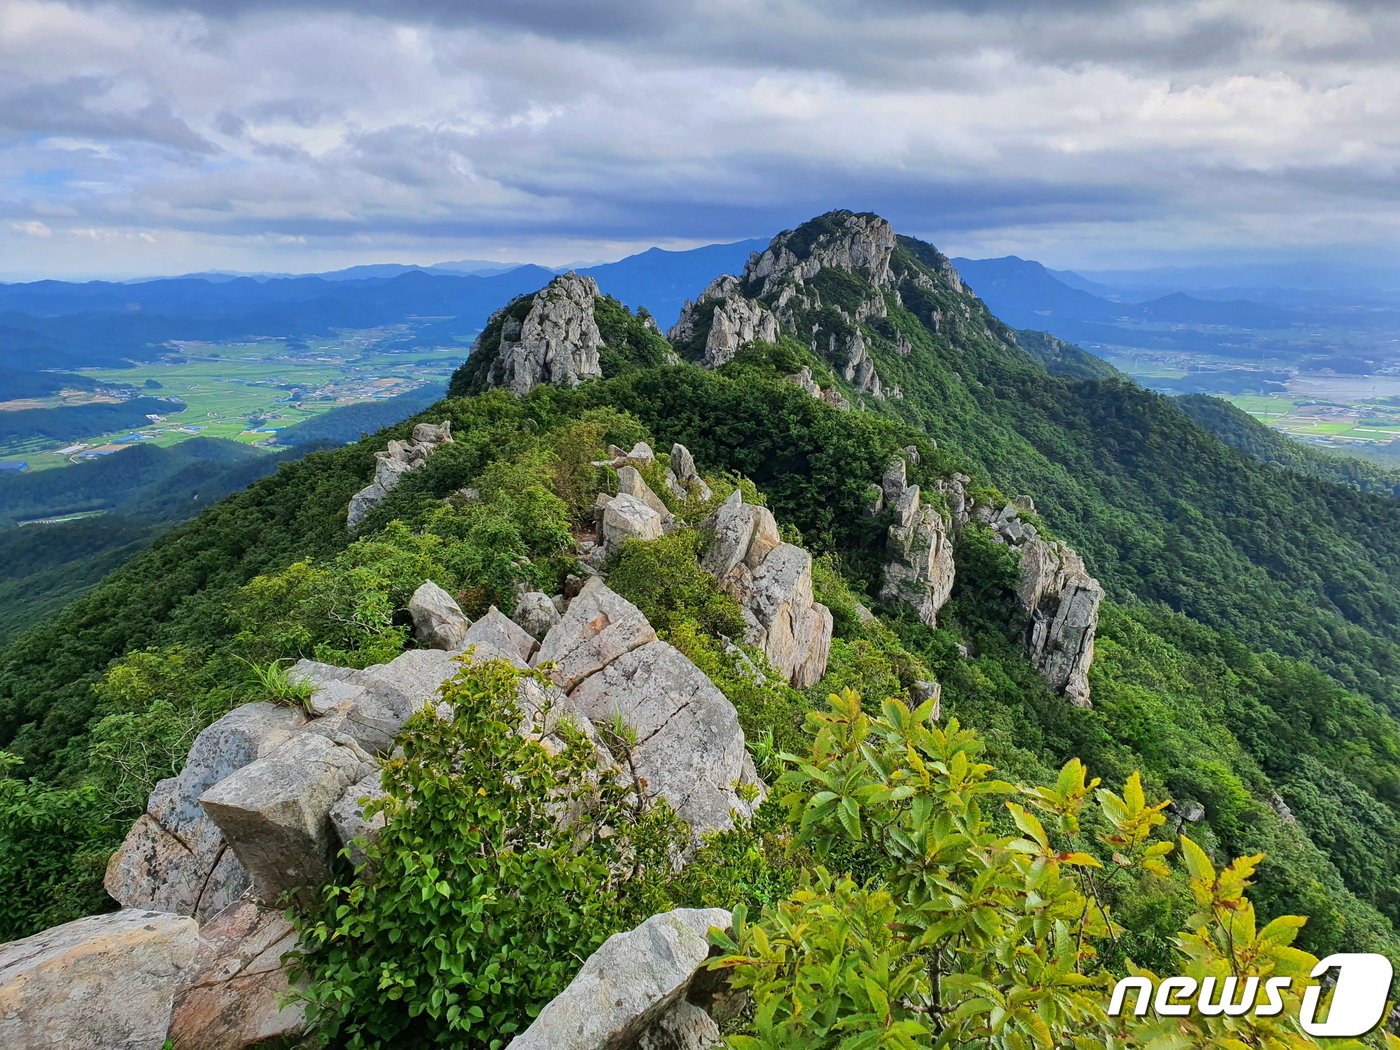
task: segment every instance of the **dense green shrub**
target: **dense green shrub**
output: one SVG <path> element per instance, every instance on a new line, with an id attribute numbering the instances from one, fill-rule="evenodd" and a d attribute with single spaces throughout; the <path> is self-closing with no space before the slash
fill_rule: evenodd
<path id="1" fill-rule="evenodd" d="M 387 1046 L 500 1048 L 574 975 L 578 965 L 606 936 L 664 908 L 670 852 L 682 841 L 682 827 L 664 804 L 642 811 L 632 783 L 615 775 L 597 776 L 593 746 L 565 723 L 553 728 L 567 744 L 556 752 L 537 738 L 550 720 L 547 711 L 522 710 L 517 696 L 522 679 L 537 676 L 492 660 L 467 667 L 443 691 L 453 713 L 443 719 L 430 707 L 411 720 L 401 738 L 403 753 L 386 764 L 382 778 L 386 797 L 368 803 L 365 813 L 388 821 L 350 876 L 326 888 L 323 907 L 300 920 L 304 951 L 296 966 L 310 978 L 304 996 L 321 1037 L 351 1049 Z"/>

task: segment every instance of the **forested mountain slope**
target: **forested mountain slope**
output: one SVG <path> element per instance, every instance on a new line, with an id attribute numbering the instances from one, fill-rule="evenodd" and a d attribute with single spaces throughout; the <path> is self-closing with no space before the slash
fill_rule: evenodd
<path id="1" fill-rule="evenodd" d="M 1175 404 L 1224 443 L 1268 464 L 1272 464 L 1313 479 L 1350 485 L 1363 491 L 1400 497 L 1400 472 L 1335 452 L 1329 452 L 1292 440 L 1222 399 L 1205 395 L 1194 394 L 1178 397 Z"/>
<path id="2" fill-rule="evenodd" d="M 1114 785 L 1140 770 L 1149 800 L 1175 799 L 1168 834 L 1185 828 L 1216 858 L 1266 852 L 1255 896 L 1262 913 L 1311 915 L 1301 942 L 1314 951 L 1400 947 L 1400 727 L 1385 709 L 1395 699 L 1400 502 L 1277 469 L 1222 444 L 1168 400 L 1117 378 L 1059 378 L 965 289 L 947 258 L 871 216 L 837 211 L 780 236 L 738 276 L 718 278 L 665 336 L 575 274 L 508 304 L 493 317 L 443 402 L 373 438 L 288 465 L 164 537 L 82 599 L 12 642 L 0 653 L 0 745 L 26 762 L 0 783 L 0 936 L 12 936 L 101 907 L 100 872 L 157 779 L 177 769 L 193 733 L 237 704 L 278 694 L 277 665 L 305 657 L 355 668 L 383 662 L 415 646 L 403 610 L 425 578 L 446 587 L 469 617 L 514 608 L 520 589 L 565 595 L 587 571 L 579 535 L 599 529 L 597 496 L 621 486 L 627 447 L 683 445 L 707 480 L 709 515 L 734 493 L 772 509 L 786 543 L 812 552 L 811 593 L 830 614 L 829 657 L 816 681 L 757 687 L 724 641 L 744 626 L 697 568 L 701 540 L 677 530 L 607 562 L 610 582 L 726 693 L 756 754 L 803 747 L 801 717 L 844 688 L 909 704 L 941 690 L 944 713 L 978 729 L 993 760 L 1010 775 L 1049 784 L 1072 757 Z M 1105 965 L 1121 968 L 1125 957 L 1172 966 L 1172 936 L 1189 914 L 1180 883 L 1133 880 L 1114 896 L 1123 937 L 1103 946 Z M 1093 692 L 1077 707 L 1040 653 L 1037 630 L 1063 628 L 1060 601 L 1094 592 L 1066 541 L 1107 591 L 1077 652 Z M 688 903 L 767 906 L 791 889 L 792 869 L 757 842 L 728 883 L 696 879 Z M 1054 554 L 1055 591 L 1048 602 L 1025 595 L 1027 550 Z M 453 440 L 425 458 L 412 435 L 415 423 L 449 424 Z M 863 854 L 835 852 L 829 863 L 855 865 Z M 352 498 L 363 514 L 347 529 Z"/>

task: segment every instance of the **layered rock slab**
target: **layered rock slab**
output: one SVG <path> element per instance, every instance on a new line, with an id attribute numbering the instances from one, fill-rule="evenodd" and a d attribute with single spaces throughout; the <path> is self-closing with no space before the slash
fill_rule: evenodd
<path id="1" fill-rule="evenodd" d="M 126 909 L 113 913 L 82 918 L 0 946 L 0 1047 L 17 1050 L 162 1050 L 181 973 L 192 963 L 197 947 L 197 924 L 193 918 L 139 909 Z"/>
<path id="2" fill-rule="evenodd" d="M 754 806 L 739 795 L 743 786 L 761 790 L 735 710 L 723 693 L 687 658 L 667 642 L 655 641 L 624 653 L 585 680 L 569 694 L 570 704 L 597 725 L 618 717 L 636 731 L 636 743 L 631 749 L 631 770 L 645 782 L 648 796 L 664 798 L 689 826 L 697 839 L 701 833 L 732 827 L 736 815 L 751 815 Z"/>
<path id="3" fill-rule="evenodd" d="M 168 1033 L 174 1050 L 240 1050 L 301 1033 L 305 1027 L 305 1012 L 302 1004 L 281 1001 L 292 989 L 280 958 L 297 947 L 297 933 L 280 910 L 265 908 L 250 900 L 235 902 L 199 930 L 198 945 L 191 964 L 182 971 Z"/>
<path id="4" fill-rule="evenodd" d="M 364 751 L 339 744 L 317 733 L 302 733 L 288 741 L 267 756 L 241 769 L 206 792 L 199 800 L 251 876 L 254 894 L 263 902 L 274 903 L 282 893 L 323 885 L 331 877 L 331 858 L 338 847 L 328 814 L 345 790 L 368 771 Z"/>
<path id="5" fill-rule="evenodd" d="M 600 292 L 593 278 L 570 272 L 553 279 L 548 286 L 533 296 L 528 313 L 519 321 L 507 318 L 501 330 L 499 346 L 488 377 L 489 385 L 506 387 L 517 395 L 524 395 L 537 385 L 573 386 L 584 380 L 601 376 L 599 352 L 605 344 L 595 319 L 593 302 Z"/>

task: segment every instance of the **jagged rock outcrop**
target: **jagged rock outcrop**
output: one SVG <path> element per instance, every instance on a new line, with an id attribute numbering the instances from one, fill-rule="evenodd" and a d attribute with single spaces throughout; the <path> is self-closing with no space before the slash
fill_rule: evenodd
<path id="1" fill-rule="evenodd" d="M 781 541 L 776 522 L 768 509 L 743 502 L 738 490 L 700 526 L 710 537 L 700 563 L 739 604 L 748 628 L 744 642 L 762 648 L 772 665 L 799 689 L 815 683 L 825 672 L 834 624 L 829 610 L 813 599 L 810 554 L 801 548 Z"/>
<path id="2" fill-rule="evenodd" d="M 684 445 L 673 444 L 670 454 L 668 468 L 665 482 L 669 491 L 679 499 L 686 500 L 693 498 L 701 502 L 709 500 L 713 494 L 711 488 L 697 470 L 692 454 Z"/>
<path id="3" fill-rule="evenodd" d="M 409 602 L 407 608 L 413 622 L 415 636 L 420 643 L 431 648 L 447 651 L 459 651 L 463 646 L 463 639 L 471 623 L 451 596 L 433 581 L 426 581 L 416 589 Z"/>
<path id="4" fill-rule="evenodd" d="M 567 692 L 627 652 L 657 640 L 655 631 L 640 610 L 607 587 L 601 579 L 594 577 L 587 581 L 578 595 L 569 603 L 561 621 L 542 639 L 534 664 L 552 663 L 551 679 Z"/>
<path id="5" fill-rule="evenodd" d="M 1028 647 L 1031 659 L 1043 672 L 1052 685 L 1078 706 L 1091 706 L 1088 672 L 1093 660 L 1099 607 L 1104 595 L 1101 585 L 1086 572 L 1084 563 L 1078 554 L 1059 541 L 1048 542 L 1037 536 L 1026 540 L 1020 548 L 1022 578 L 1017 597 L 1030 616 Z"/>
<path id="6" fill-rule="evenodd" d="M 976 504 L 969 491 L 970 478 L 960 473 L 939 481 L 937 489 L 948 509 L 947 516 L 923 504 L 919 487 L 907 484 L 907 464 L 917 462 L 917 450 L 911 447 L 890 462 L 878 486 L 872 485 L 871 515 L 878 517 L 887 506 L 893 508 L 895 522 L 889 527 L 881 601 L 908 604 L 928 626 L 935 626 L 937 614 L 950 596 L 956 573 L 954 541 L 973 519 L 986 524 L 995 541 L 1014 550 L 1020 565 L 1017 599 L 1026 616 L 1025 645 L 1029 658 L 1070 701 L 1079 706 L 1090 706 L 1088 672 L 1093 660 L 1094 641 L 1103 589 L 1088 573 L 1081 557 L 1061 541 L 1047 541 L 1024 515 L 1035 513 L 1030 497 L 1019 496 L 999 508 Z"/>
<path id="7" fill-rule="evenodd" d="M 110 859 L 104 882 L 107 893 L 124 906 L 192 916 L 202 922 L 224 909 L 248 888 L 250 878 L 218 828 L 198 803 L 206 790 L 274 748 L 305 722 L 305 716 L 294 708 L 256 702 L 234 710 L 202 731 L 191 746 L 180 774 L 159 782 L 150 796 L 146 813 L 138 819 L 120 848 Z"/>
<path id="8" fill-rule="evenodd" d="M 584 380 L 601 376 L 599 352 L 605 344 L 595 320 L 594 307 L 599 291 L 593 278 L 570 272 L 555 278 L 543 289 L 532 297 L 529 309 L 522 320 L 507 316 L 500 330 L 500 341 L 486 377 L 487 385 L 507 388 L 517 395 L 524 395 L 538 385 L 575 386 Z M 473 354 L 483 350 L 479 341 Z"/>
<path id="9" fill-rule="evenodd" d="M 776 341 L 785 329 L 808 343 L 814 351 L 842 370 L 842 377 L 859 391 L 879 399 L 898 394 L 881 380 L 859 326 L 889 313 L 882 290 L 893 282 L 891 263 L 897 237 L 887 222 L 873 215 L 834 211 L 799 229 L 778 235 L 764 251 L 751 255 L 741 278 L 725 275 L 712 282 L 694 302 L 687 302 L 668 336 L 711 368 L 729 361 L 744 344 L 755 340 Z M 807 283 L 826 269 L 841 271 L 869 282 L 873 293 L 857 304 L 824 302 L 818 290 Z M 844 321 L 835 329 L 811 318 L 821 309 L 834 310 Z M 796 379 L 807 391 L 839 405 L 834 397 L 813 391 L 798 372 Z M 703 333 L 703 346 L 696 345 Z"/>
<path id="10" fill-rule="evenodd" d="M 1019 496 L 998 509 L 985 506 L 971 507 L 970 516 L 985 522 L 996 540 L 1016 552 L 1021 569 L 1016 598 L 1028 617 L 1026 636 L 1027 654 L 1055 688 L 1078 706 L 1091 706 L 1088 673 L 1093 660 L 1099 606 L 1105 594 L 1099 582 L 1088 574 L 1082 558 L 1063 542 L 1044 539 L 1034 524 L 1022 516 L 1035 510 L 1029 497 Z"/>
<path id="11" fill-rule="evenodd" d="M 126 909 L 113 913 L 82 918 L 0 946 L 0 1046 L 14 1050 L 161 1050 L 166 1039 L 174 1000 L 183 973 L 192 963 L 197 947 L 197 924 L 193 918 L 140 909 Z"/>
<path id="12" fill-rule="evenodd" d="M 703 365 L 708 368 L 715 368 L 731 360 L 744 345 L 755 340 L 775 342 L 779 334 L 779 318 L 766 306 L 745 295 L 739 279 L 731 275 L 721 275 L 702 291 L 695 301 L 686 303 L 677 322 L 668 333 L 668 339 L 677 344 L 692 343 L 696 338 L 703 312 L 710 312 L 710 318 L 701 357 Z"/>
<path id="13" fill-rule="evenodd" d="M 702 967 L 712 952 L 707 933 L 713 927 L 729 931 L 733 916 L 721 909 L 679 909 L 650 917 L 637 928 L 611 936 L 586 961 L 566 989 L 544 1007 L 528 1029 L 508 1044 L 507 1050 L 700 1050 L 720 1044 L 720 1030 L 704 1005 L 708 998 Z"/>
<path id="14" fill-rule="evenodd" d="M 752 255 L 745 269 L 745 283 L 757 297 L 776 296 L 793 277 L 806 281 L 824 269 L 833 269 L 866 277 L 876 288 L 891 282 L 890 260 L 896 245 L 896 235 L 889 223 L 875 215 L 836 211 L 814 221 L 825 227 L 817 237 L 809 238 L 804 231 L 789 231 L 777 236 L 765 251 Z"/>
<path id="15" fill-rule="evenodd" d="M 635 466 L 625 465 L 617 469 L 618 485 L 618 494 L 630 496 L 642 502 L 657 513 L 664 527 L 672 525 L 673 515 L 662 499 L 652 490 Z"/>
<path id="16" fill-rule="evenodd" d="M 352 531 L 357 529 L 367 514 L 377 506 L 399 483 L 403 475 L 422 466 L 435 450 L 442 444 L 451 442 L 450 421 L 445 421 L 440 424 L 417 424 L 409 442 L 391 439 L 386 450 L 377 453 L 374 480 L 351 499 L 347 519 L 347 527 Z"/>
<path id="17" fill-rule="evenodd" d="M 863 337 L 858 328 L 849 339 L 846 350 L 847 362 L 842 371 L 842 377 L 853 384 L 860 392 L 882 399 L 886 396 L 884 385 L 876 370 Z"/>
<path id="18" fill-rule="evenodd" d="M 887 532 L 887 560 L 883 569 L 880 599 L 888 603 L 901 603 L 910 607 L 928 627 L 936 626 L 937 616 L 951 595 L 956 573 L 951 525 L 938 510 L 923 503 L 920 486 L 907 484 L 907 466 L 905 457 L 895 457 L 885 472 L 875 506 L 876 514 L 885 503 L 893 506 L 894 520 Z"/>
<path id="19" fill-rule="evenodd" d="M 851 406 L 848 400 L 835 388 L 822 388 L 815 380 L 810 366 L 803 366 L 798 372 L 785 377 L 787 381 L 799 387 L 815 399 L 821 400 L 842 410 L 849 410 Z"/>

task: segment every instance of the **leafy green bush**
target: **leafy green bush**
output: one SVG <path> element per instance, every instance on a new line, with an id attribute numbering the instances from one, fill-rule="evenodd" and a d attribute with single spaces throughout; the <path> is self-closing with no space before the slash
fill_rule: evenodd
<path id="1" fill-rule="evenodd" d="M 711 934 L 728 955 L 712 964 L 753 997 L 754 1011 L 746 1032 L 727 1039 L 733 1050 L 841 1050 L 936 1047 L 1023 1050 L 1033 1047 L 1256 1048 L 1275 1050 L 1312 1046 L 1296 1023 L 1303 983 L 1318 960 L 1290 946 L 1305 920 L 1284 915 L 1261 927 L 1244 892 L 1261 856 L 1241 858 L 1220 872 L 1190 838 L 1180 839 L 1194 911 L 1176 938 L 1176 972 L 1197 978 L 1290 976 L 1298 979 L 1284 994 L 1287 1011 L 1279 1016 L 1108 1017 L 1105 1008 L 1112 977 L 1097 961 L 1099 944 L 1113 944 L 1124 932 L 1108 904 L 1114 884 L 1136 887 L 1166 880 L 1173 843 L 1156 838 L 1167 802 L 1149 804 L 1135 773 L 1120 795 L 1098 786 L 1077 759 L 1065 764 L 1053 786 L 1028 788 L 993 779 L 976 735 L 952 722 L 945 728 L 930 724 L 931 703 L 914 710 L 889 700 L 878 719 L 865 713 L 858 693 L 832 695 L 829 712 L 808 716 L 815 739 L 779 782 L 794 843 L 811 849 L 818 861 L 857 848 L 874 874 L 861 879 L 819 865 L 804 873 L 795 892 L 751 921 L 741 910 L 732 935 Z"/>
<path id="2" fill-rule="evenodd" d="M 465 668 L 443 691 L 453 713 L 441 719 L 431 706 L 408 722 L 400 753 L 384 767 L 385 798 L 368 803 L 365 813 L 385 817 L 387 825 L 365 851 L 352 876 L 326 888 L 324 908 L 299 920 L 304 950 L 296 966 L 310 978 L 304 996 L 320 1035 L 351 1050 L 384 1046 L 495 1048 L 503 1046 L 572 978 L 580 962 L 607 936 L 669 906 L 664 887 L 671 852 L 683 839 L 683 827 L 664 804 L 641 810 L 634 784 L 613 772 L 598 776 L 594 748 L 569 725 L 550 726 L 548 711 L 522 710 L 518 690 L 538 673 L 518 671 L 500 660 Z M 566 742 L 558 751 L 539 738 L 548 726 Z"/>

